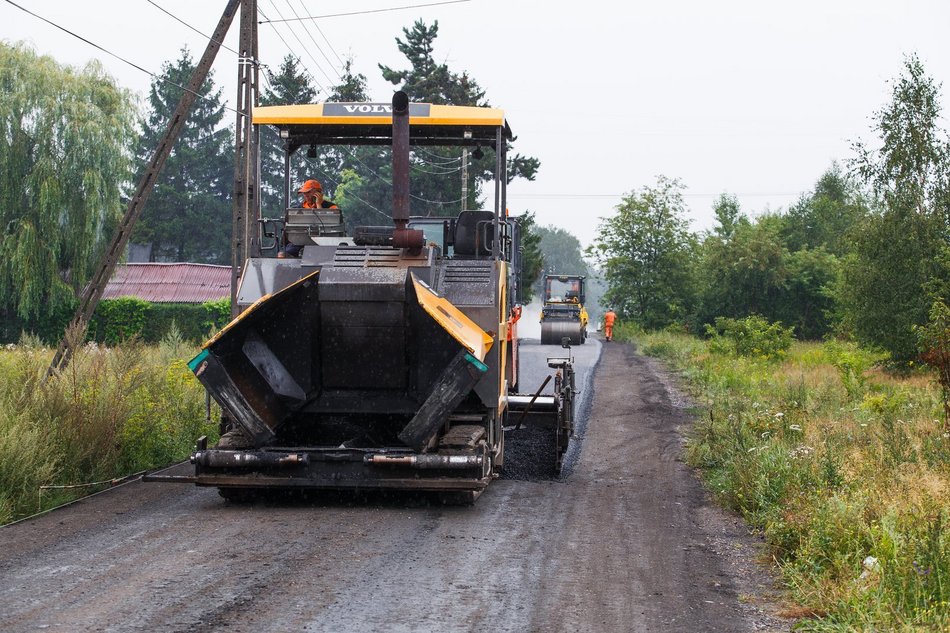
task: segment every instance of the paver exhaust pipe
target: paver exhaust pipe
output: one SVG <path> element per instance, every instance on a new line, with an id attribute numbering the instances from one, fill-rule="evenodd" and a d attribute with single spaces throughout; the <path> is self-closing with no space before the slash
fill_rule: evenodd
<path id="1" fill-rule="evenodd" d="M 409 136 L 409 98 L 405 92 L 399 91 L 394 94 L 392 101 L 392 162 L 393 184 L 393 209 L 392 216 L 394 224 L 393 245 L 398 248 L 418 249 L 424 245 L 424 233 L 420 230 L 406 228 L 410 217 L 409 174 L 409 153 L 410 149 Z"/>

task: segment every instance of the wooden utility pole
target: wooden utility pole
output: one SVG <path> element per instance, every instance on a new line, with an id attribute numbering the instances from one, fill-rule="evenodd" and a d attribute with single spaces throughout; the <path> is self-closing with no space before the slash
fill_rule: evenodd
<path id="1" fill-rule="evenodd" d="M 95 273 L 83 290 L 79 306 L 55 354 L 47 373 L 47 378 L 67 366 L 73 353 L 72 344 L 81 344 L 93 313 L 116 266 L 126 247 L 133 229 L 154 187 L 155 182 L 178 138 L 236 12 L 241 0 L 229 0 L 216 28 L 174 112 L 169 120 L 169 124 L 131 198 L 126 211 L 114 234 L 109 247 L 98 264 Z"/>
<path id="2" fill-rule="evenodd" d="M 260 204 L 258 189 L 260 164 L 259 157 L 259 132 L 252 124 L 253 110 L 259 103 L 259 78 L 257 20 L 257 0 L 241 0 L 241 25 L 237 95 L 237 111 L 235 129 L 235 157 L 232 240 L 231 313 L 234 318 L 239 312 L 237 302 L 238 283 L 245 263 L 249 257 L 256 257 L 260 255 L 259 232 Z"/>

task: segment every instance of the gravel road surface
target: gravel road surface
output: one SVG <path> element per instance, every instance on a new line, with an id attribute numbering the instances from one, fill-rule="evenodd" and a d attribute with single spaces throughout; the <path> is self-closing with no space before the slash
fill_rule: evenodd
<path id="1" fill-rule="evenodd" d="M 0 529 L 0 630 L 7 631 L 440 631 L 788 631 L 791 623 L 774 618 L 769 577 L 754 562 L 759 549 L 740 521 L 714 508 L 689 468 L 681 462 L 683 428 L 690 420 L 674 385 L 657 362 L 635 354 L 631 346 L 593 340 L 573 351 L 583 370 L 578 382 L 581 419 L 563 478 L 551 481 L 497 480 L 472 507 L 445 507 L 422 495 L 320 496 L 317 500 L 243 505 L 224 502 L 214 490 L 171 484 L 131 483 L 40 517 Z M 527 365 L 546 370 L 544 357 L 562 354 L 560 348 L 527 343 L 521 347 Z M 535 390 L 541 381 L 537 375 L 526 378 L 521 390 Z"/>

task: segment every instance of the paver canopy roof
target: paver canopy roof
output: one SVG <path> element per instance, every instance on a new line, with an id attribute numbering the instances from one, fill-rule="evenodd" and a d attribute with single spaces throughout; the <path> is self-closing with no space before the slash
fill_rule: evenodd
<path id="1" fill-rule="evenodd" d="M 273 125 L 281 129 L 284 137 L 315 133 L 336 138 L 358 138 L 377 135 L 391 135 L 392 117 L 392 105 L 387 103 L 348 103 L 343 102 L 293 105 L 267 106 L 255 108 L 252 122 L 257 125 Z M 495 131 L 500 127 L 504 129 L 505 136 L 510 139 L 512 134 L 505 120 L 504 111 L 496 108 L 467 106 L 453 106 L 419 103 L 410 103 L 410 125 L 413 129 L 412 138 L 418 140 L 427 138 L 486 140 L 494 139 Z"/>

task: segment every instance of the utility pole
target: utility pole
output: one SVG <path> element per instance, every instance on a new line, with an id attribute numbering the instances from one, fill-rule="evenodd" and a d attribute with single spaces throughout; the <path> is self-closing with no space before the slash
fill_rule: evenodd
<path id="1" fill-rule="evenodd" d="M 71 359 L 74 345 L 82 345 L 91 318 L 120 258 L 124 252 L 133 229 L 154 187 L 155 182 L 178 138 L 236 12 L 241 0 L 229 0 L 200 60 L 173 114 L 169 119 L 168 128 L 153 153 L 151 159 L 130 200 L 127 209 L 114 234 L 110 245 L 100 261 L 92 278 L 83 290 L 77 310 L 67 329 L 47 372 L 47 378 L 66 367 Z"/>
<path id="2" fill-rule="evenodd" d="M 253 109 L 259 104 L 259 80 L 257 13 L 257 0 L 241 0 L 241 21 L 236 109 L 235 140 L 234 198 L 232 232 L 231 317 L 238 316 L 237 294 L 238 284 L 244 264 L 249 257 L 255 257 L 260 255 L 259 232 L 260 205 L 258 190 L 260 164 L 259 157 L 259 133 L 252 124 Z"/>

